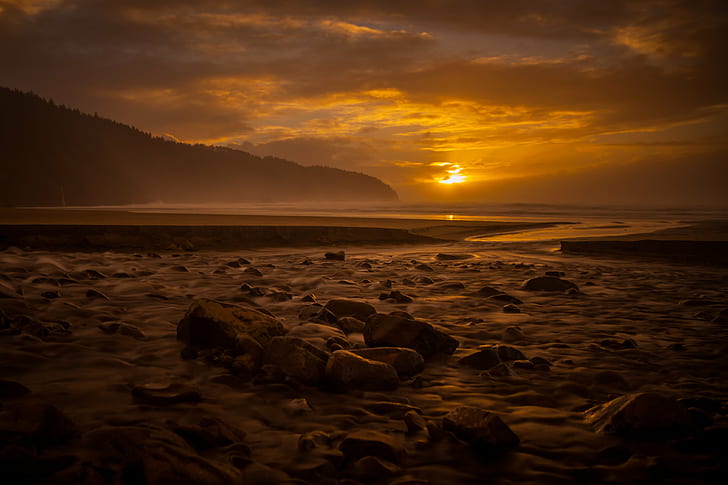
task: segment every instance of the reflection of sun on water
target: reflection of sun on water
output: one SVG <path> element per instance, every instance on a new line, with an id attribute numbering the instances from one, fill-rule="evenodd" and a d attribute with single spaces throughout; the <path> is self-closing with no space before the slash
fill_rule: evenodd
<path id="1" fill-rule="evenodd" d="M 446 178 L 439 179 L 438 182 L 442 184 L 456 184 L 465 182 L 467 179 L 466 175 L 461 174 L 462 168 L 458 165 L 453 165 L 452 169 L 447 171 L 448 175 Z"/>

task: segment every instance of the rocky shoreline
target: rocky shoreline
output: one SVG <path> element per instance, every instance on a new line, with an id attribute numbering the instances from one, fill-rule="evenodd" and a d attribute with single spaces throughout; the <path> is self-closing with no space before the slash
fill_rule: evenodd
<path id="1" fill-rule="evenodd" d="M 454 244 L 326 251 L 322 248 L 233 252 L 91 253 L 6 250 L 0 253 L 0 365 L 5 369 L 0 385 L 0 474 L 12 483 L 150 483 L 333 484 L 552 483 L 721 483 L 725 476 L 728 390 L 725 386 L 728 276 L 725 270 L 588 260 L 529 252 L 474 250 L 472 245 Z"/>

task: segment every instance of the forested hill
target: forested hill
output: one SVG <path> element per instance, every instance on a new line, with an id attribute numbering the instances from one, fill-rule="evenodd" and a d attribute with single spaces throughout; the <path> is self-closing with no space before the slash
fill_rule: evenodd
<path id="1" fill-rule="evenodd" d="M 376 178 L 360 173 L 319 166 L 303 166 L 293 162 L 271 157 L 261 158 L 245 152 L 219 147 L 178 143 L 157 137 L 120 123 L 57 105 L 33 94 L 0 87 L 0 206 L 105 205 L 153 203 L 225 203 L 303 201 L 385 201 L 398 199 L 393 189 Z"/>

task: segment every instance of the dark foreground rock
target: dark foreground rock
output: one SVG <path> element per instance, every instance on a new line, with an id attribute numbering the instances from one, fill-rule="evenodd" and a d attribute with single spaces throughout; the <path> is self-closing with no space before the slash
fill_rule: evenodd
<path id="1" fill-rule="evenodd" d="M 253 309 L 206 299 L 200 299 L 192 304 L 184 317 L 179 323 L 177 329 L 177 339 L 192 347 L 202 348 L 215 347 L 234 349 L 238 337 L 243 334 L 249 335 L 262 345 L 266 345 L 273 337 L 284 335 L 285 330 L 282 324 L 275 318 Z"/>
<path id="2" fill-rule="evenodd" d="M 32 448 L 41 448 L 56 445 L 69 440 L 77 433 L 77 427 L 66 415 L 53 405 L 47 404 L 31 404 L 25 403 L 0 408 L 0 449 L 8 445 L 17 445 Z"/>
<path id="3" fill-rule="evenodd" d="M 476 407 L 468 406 L 461 406 L 450 411 L 443 419 L 443 430 L 452 432 L 457 437 L 474 445 L 496 450 L 504 450 L 517 446 L 520 441 L 518 437 L 497 415 Z"/>
<path id="4" fill-rule="evenodd" d="M 404 347 L 414 349 L 426 359 L 431 357 L 438 353 L 452 354 L 459 345 L 458 341 L 446 333 L 423 321 L 408 318 L 400 313 L 392 313 L 387 315 L 381 314 L 373 315 L 368 321 L 364 331 L 365 342 L 371 347 Z"/>
<path id="5" fill-rule="evenodd" d="M 691 421 L 689 412 L 687 407 L 675 399 L 652 392 L 625 395 L 586 411 L 586 419 L 600 432 L 612 433 L 625 436 L 673 435 L 683 433 L 690 425 Z"/>

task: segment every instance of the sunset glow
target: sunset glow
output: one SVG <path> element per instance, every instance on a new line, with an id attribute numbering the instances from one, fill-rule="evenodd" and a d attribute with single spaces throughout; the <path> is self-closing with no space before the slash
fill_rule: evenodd
<path id="1" fill-rule="evenodd" d="M 680 194 L 682 200 L 707 203 L 726 198 L 717 181 L 726 179 L 724 136 L 728 127 L 728 99 L 721 79 L 726 77 L 723 47 L 728 43 L 725 13 L 710 2 L 699 6 L 673 1 L 644 0 L 611 6 L 602 3 L 555 6 L 548 2 L 478 2 L 462 4 L 398 2 L 383 9 L 375 2 L 363 0 L 306 6 L 299 2 L 183 2 L 185 8 L 173 8 L 168 2 L 103 2 L 91 9 L 86 3 L 38 0 L 0 9 L 0 37 L 0 85 L 31 90 L 62 103 L 185 142 L 220 145 L 263 156 L 275 156 L 308 165 L 323 165 L 370 174 L 392 186 L 405 199 L 536 201 L 592 198 L 654 201 Z M 650 180 L 648 185 L 621 184 L 622 180 Z M 453 161 L 446 173 L 432 162 Z M 448 191 L 432 189 L 442 184 L 452 186 Z"/>

